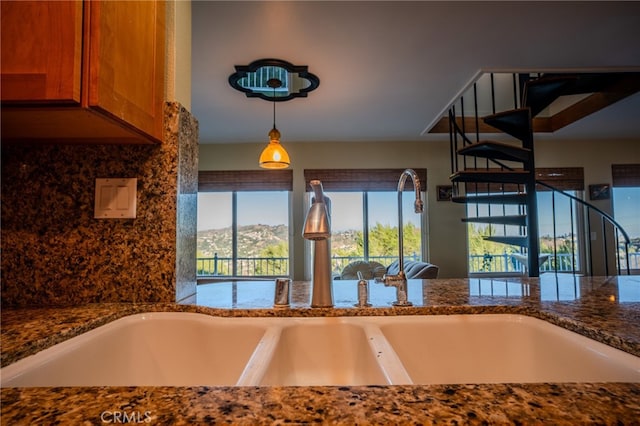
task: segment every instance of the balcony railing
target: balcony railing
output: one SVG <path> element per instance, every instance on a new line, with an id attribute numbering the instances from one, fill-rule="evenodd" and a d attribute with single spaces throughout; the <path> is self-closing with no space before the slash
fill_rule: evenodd
<path id="1" fill-rule="evenodd" d="M 289 259 L 286 257 L 244 257 L 236 259 L 235 272 L 233 258 L 229 257 L 219 257 L 216 253 L 213 257 L 197 258 L 197 276 L 202 277 L 233 276 L 238 277 L 261 277 L 284 276 L 289 275 Z M 359 260 L 365 260 L 364 257 L 346 256 L 332 256 L 332 275 L 339 276 L 344 267 L 351 262 Z M 386 266 L 397 260 L 397 256 L 371 256 L 366 260 L 378 262 Z M 419 254 L 413 254 L 404 258 L 408 260 L 419 260 Z"/>
<path id="2" fill-rule="evenodd" d="M 236 258 L 235 266 L 233 257 L 219 257 L 216 253 L 213 257 L 197 258 L 197 276 L 203 277 L 222 276 L 254 276 L 258 277 L 281 276 L 285 276 L 289 275 L 289 257 L 242 257 Z"/>
<path id="3" fill-rule="evenodd" d="M 289 259 L 285 257 L 277 257 L 237 258 L 235 274 L 233 270 L 233 258 L 227 257 L 215 257 L 197 258 L 197 276 L 202 277 L 222 277 L 229 276 L 264 277 L 289 276 Z M 525 266 L 507 252 L 494 254 L 476 255 L 469 255 L 469 273 L 522 273 Z M 540 266 L 541 272 L 555 271 L 560 272 L 574 272 L 574 266 L 578 269 L 577 259 L 573 259 L 572 263 L 571 253 L 564 253 L 556 255 L 549 254 L 549 259 Z M 359 260 L 366 260 L 362 257 L 344 256 L 332 256 L 332 272 L 334 276 L 339 276 L 344 267 L 351 262 Z M 640 270 L 640 252 L 629 253 L 629 264 L 631 270 Z M 375 261 L 387 266 L 397 259 L 395 256 L 369 256 L 368 261 Z M 415 254 L 404 258 L 408 260 L 420 260 L 419 255 Z"/>
<path id="4" fill-rule="evenodd" d="M 526 265 L 524 264 L 509 253 L 504 252 L 500 254 L 469 255 L 469 273 L 485 273 L 490 272 L 507 273 L 511 272 L 516 273 L 524 273 Z M 549 253 L 549 258 L 540 267 L 541 272 L 555 271 L 562 272 L 574 272 L 574 265 L 578 270 L 578 263 L 576 258 L 572 259 L 572 253 L 562 253 L 555 256 Z"/>
<path id="5" fill-rule="evenodd" d="M 504 273 L 513 272 L 520 273 L 524 272 L 526 266 L 508 253 L 500 254 L 469 255 L 469 273 L 478 273 L 493 272 Z M 541 255 L 548 254 L 550 258 L 540 265 L 540 272 L 547 272 L 556 271 L 559 272 L 578 272 L 579 268 L 578 259 L 569 253 L 559 253 L 554 256 L 552 253 L 541 253 Z M 629 253 L 629 266 L 631 270 L 636 270 L 640 269 L 640 253 Z"/>

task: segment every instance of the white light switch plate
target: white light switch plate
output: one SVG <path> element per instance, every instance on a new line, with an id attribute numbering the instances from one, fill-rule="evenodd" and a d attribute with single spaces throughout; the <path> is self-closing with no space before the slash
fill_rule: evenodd
<path id="1" fill-rule="evenodd" d="M 95 204 L 94 217 L 100 219 L 107 219 L 111 218 L 124 219 L 136 217 L 136 200 L 137 178 L 96 178 L 95 195 Z"/>

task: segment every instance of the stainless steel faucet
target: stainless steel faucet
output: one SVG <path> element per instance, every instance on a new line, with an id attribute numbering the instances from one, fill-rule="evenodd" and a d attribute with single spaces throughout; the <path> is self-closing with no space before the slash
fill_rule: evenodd
<path id="1" fill-rule="evenodd" d="M 314 245 L 314 257 L 313 261 L 314 265 L 312 281 L 312 296 L 311 307 L 333 307 L 332 281 L 331 276 L 330 249 L 330 239 L 331 235 L 330 220 L 331 204 L 330 199 L 324 194 L 321 181 L 317 180 L 311 180 L 310 184 L 314 192 L 311 206 L 306 216 L 303 231 L 303 238 L 313 241 Z"/>
<path id="2" fill-rule="evenodd" d="M 419 179 L 416 173 L 413 169 L 406 169 L 400 176 L 397 189 L 398 203 L 398 235 L 399 257 L 398 261 L 399 271 L 397 275 L 384 275 L 383 280 L 385 286 L 391 286 L 396 287 L 397 299 L 393 304 L 395 306 L 412 306 L 412 303 L 408 301 L 407 288 L 407 280 L 404 270 L 403 247 L 403 225 L 402 202 L 402 195 L 407 177 L 411 177 L 415 191 L 415 200 L 414 205 L 415 213 L 422 213 L 424 208 L 421 196 L 421 188 Z"/>

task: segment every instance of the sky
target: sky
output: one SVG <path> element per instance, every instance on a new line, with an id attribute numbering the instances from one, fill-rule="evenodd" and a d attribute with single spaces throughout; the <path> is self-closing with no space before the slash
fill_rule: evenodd
<path id="1" fill-rule="evenodd" d="M 252 224 L 278 225 L 286 223 L 287 214 L 287 192 L 244 192 L 238 194 L 238 209 L 239 215 L 238 220 L 239 224 Z M 207 192 L 209 193 L 198 193 L 198 230 L 217 229 L 228 227 L 232 225 L 231 204 L 231 193 Z"/>
<path id="2" fill-rule="evenodd" d="M 640 188 L 613 188 L 613 197 L 615 212 L 615 218 L 623 227 L 627 232 L 631 238 L 636 237 L 640 237 Z"/>

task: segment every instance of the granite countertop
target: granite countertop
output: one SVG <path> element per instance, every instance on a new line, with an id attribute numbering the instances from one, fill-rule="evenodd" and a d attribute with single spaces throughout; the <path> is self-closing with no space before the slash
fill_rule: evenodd
<path id="1" fill-rule="evenodd" d="M 154 424 L 230 423 L 236 424 L 293 423 L 388 424 L 470 423 L 637 424 L 640 417 L 640 383 L 553 383 L 549 384 L 506 384 L 315 387 L 121 387 L 2 388 L 2 424 L 98 424 L 125 415 L 129 421 Z M 199 285 L 196 305 L 164 304 L 100 304 L 52 308 L 2 309 L 2 367 L 50 346 L 126 315 L 156 311 L 187 311 L 219 316 L 342 316 L 516 313 L 543 319 L 640 357 L 640 277 L 576 277 L 547 274 L 539 278 L 501 279 L 442 279 L 409 281 L 409 298 L 415 305 L 409 308 L 392 308 L 389 303 L 395 299 L 395 289 L 371 284 L 371 308 L 353 307 L 356 296 L 356 281 L 335 281 L 334 286 L 335 309 L 309 309 L 309 282 L 295 282 L 292 287 L 291 309 L 273 309 L 273 282 L 233 282 Z"/>

